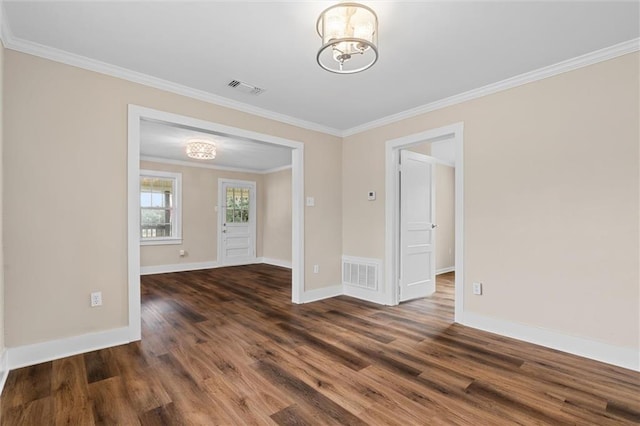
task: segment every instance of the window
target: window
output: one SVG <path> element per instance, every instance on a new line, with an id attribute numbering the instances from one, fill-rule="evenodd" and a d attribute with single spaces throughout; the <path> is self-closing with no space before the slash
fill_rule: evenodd
<path id="1" fill-rule="evenodd" d="M 140 175 L 140 228 L 141 244 L 181 244 L 181 173 L 176 173 L 146 170 L 141 170 Z"/>
<path id="2" fill-rule="evenodd" d="M 237 187 L 226 187 L 226 223 L 245 223 L 249 222 L 249 207 L 250 203 L 249 200 L 250 192 L 249 188 Z"/>

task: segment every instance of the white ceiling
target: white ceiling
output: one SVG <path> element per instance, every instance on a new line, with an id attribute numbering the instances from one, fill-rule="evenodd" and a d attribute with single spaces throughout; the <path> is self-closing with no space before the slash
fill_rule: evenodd
<path id="1" fill-rule="evenodd" d="M 517 1 L 463 2 L 459 1 L 399 2 L 362 1 L 377 11 L 379 18 L 379 60 L 371 69 L 352 75 L 336 75 L 323 70 L 316 64 L 315 55 L 321 43 L 314 26 L 319 13 L 335 2 L 317 1 L 277 2 L 249 2 L 236 0 L 223 2 L 141 1 L 92 2 L 72 1 L 4 2 L 6 33 L 14 46 L 41 53 L 42 45 L 176 83 L 209 94 L 335 130 L 336 134 L 370 122 L 590 52 L 640 37 L 640 7 L 637 1 L 618 2 L 610 1 Z M 226 85 L 233 78 L 264 88 L 266 92 L 256 97 L 235 91 Z"/>
<path id="2" fill-rule="evenodd" d="M 143 120 L 141 124 L 140 135 L 140 152 L 142 159 L 158 161 L 167 160 L 189 163 L 190 165 L 220 168 L 242 169 L 263 172 L 291 165 L 292 157 L 292 150 L 288 148 L 266 143 L 250 140 L 226 137 L 201 130 L 186 128 L 162 122 Z M 212 160 L 195 160 L 186 156 L 185 150 L 187 141 L 193 138 L 205 139 L 215 143 L 216 147 L 216 158 Z"/>

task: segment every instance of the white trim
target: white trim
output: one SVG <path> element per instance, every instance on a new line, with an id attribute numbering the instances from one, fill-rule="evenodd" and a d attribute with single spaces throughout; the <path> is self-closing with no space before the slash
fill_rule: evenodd
<path id="1" fill-rule="evenodd" d="M 128 321 L 130 332 L 130 341 L 141 340 L 141 300 L 140 277 L 140 204 L 139 188 L 140 164 L 139 158 L 140 154 L 140 122 L 142 114 L 138 106 L 128 105 L 128 141 L 127 174 L 128 226 L 127 224 L 128 248 Z"/>
<path id="2" fill-rule="evenodd" d="M 22 39 L 14 36 L 7 21 L 6 12 L 0 10 L 0 37 L 5 47 L 10 49 L 111 76 L 180 95 L 306 129 L 340 137 L 345 137 L 423 114 L 508 89 L 608 60 L 640 50 L 640 37 L 591 52 L 475 89 L 378 119 L 347 129 L 342 130 L 268 110 L 148 75 L 65 51 Z M 0 1 L 0 9 L 4 9 L 3 2 Z"/>
<path id="3" fill-rule="evenodd" d="M 301 303 L 301 295 L 304 291 L 305 285 L 305 226 L 304 205 L 305 201 L 304 188 L 304 145 L 300 143 L 298 149 L 294 149 L 292 153 L 292 260 L 292 303 Z"/>
<path id="4" fill-rule="evenodd" d="M 291 261 L 282 260 L 270 258 L 262 257 L 258 258 L 257 259 L 258 263 L 262 263 L 279 267 L 291 269 L 292 265 Z"/>
<path id="5" fill-rule="evenodd" d="M 161 237 L 159 238 L 149 239 L 140 241 L 140 245 L 143 246 L 169 245 L 178 245 L 183 244 L 183 238 L 175 238 Z"/>
<path id="6" fill-rule="evenodd" d="M 259 174 L 262 175 L 293 168 L 291 165 L 287 165 L 265 170 L 259 170 L 222 166 L 205 163 L 198 163 L 181 160 L 169 159 L 158 157 L 140 155 L 140 161 L 145 161 L 163 164 L 179 165 L 181 166 L 210 169 L 224 171 Z"/>
<path id="7" fill-rule="evenodd" d="M 115 329 L 65 338 L 39 343 L 16 347 L 8 348 L 8 365 L 10 369 L 15 369 L 92 351 L 123 344 L 129 343 L 130 330 L 128 326 Z"/>
<path id="8" fill-rule="evenodd" d="M 160 265 L 142 266 L 140 269 L 140 274 L 145 275 L 169 273 L 190 271 L 208 269 L 216 268 L 221 267 L 217 262 L 213 261 L 206 262 L 202 262 L 186 263 L 174 264 Z"/>
<path id="9" fill-rule="evenodd" d="M 0 40 L 5 48 L 9 48 L 8 47 L 9 40 L 13 38 L 10 28 L 4 4 L 5 4 L 5 1 L 0 1 Z"/>
<path id="10" fill-rule="evenodd" d="M 455 167 L 455 162 L 451 162 L 447 161 L 431 156 L 431 157 L 435 163 L 451 167 Z"/>
<path id="11" fill-rule="evenodd" d="M 9 36 L 8 24 L 4 7 L 4 1 L 0 1 L 0 41 L 5 48 L 7 45 L 6 39 L 7 40 Z M 0 387 L 0 392 L 2 390 Z"/>
<path id="12" fill-rule="evenodd" d="M 376 291 L 360 287 L 350 285 L 346 284 L 343 284 L 343 295 L 355 298 L 369 302 L 378 304 L 383 305 L 389 305 L 386 295 L 380 291 Z"/>
<path id="13" fill-rule="evenodd" d="M 625 368 L 640 372 L 640 353 L 638 349 L 617 346 L 564 333 L 548 329 L 492 318 L 469 312 L 465 312 L 460 323 L 466 326 L 471 327 L 550 348 Z"/>
<path id="14" fill-rule="evenodd" d="M 265 109 L 200 90 L 118 66 L 26 40 L 15 37 L 7 26 L 3 26 L 3 40 L 6 47 L 14 50 L 87 70 L 96 72 L 180 95 L 265 118 L 306 129 L 341 137 L 341 131 L 334 128 Z"/>
<path id="15" fill-rule="evenodd" d="M 443 268 L 436 270 L 436 275 L 438 275 L 455 271 L 455 266 L 452 266 L 450 267 Z"/>
<path id="16" fill-rule="evenodd" d="M 453 124 L 387 141 L 385 145 L 385 267 L 385 281 L 384 288 L 386 304 L 393 305 L 398 305 L 396 273 L 397 231 L 398 216 L 397 212 L 398 198 L 397 169 L 398 157 L 400 149 L 427 142 L 433 142 L 441 140 L 453 139 L 456 154 L 455 175 L 455 242 L 456 246 L 455 263 L 456 270 L 455 283 L 455 321 L 458 322 L 464 310 L 464 260 L 463 256 L 464 250 L 464 185 L 463 172 L 464 168 L 463 159 L 463 139 L 464 127 L 463 122 Z"/>
<path id="17" fill-rule="evenodd" d="M 1 395 L 6 383 L 10 370 L 8 366 L 8 352 L 7 348 L 4 348 L 0 357 L 0 393 Z"/>
<path id="18" fill-rule="evenodd" d="M 232 266 L 248 265 L 253 264 L 266 264 L 285 268 L 292 269 L 292 265 L 290 261 L 279 260 L 269 258 L 259 257 L 253 262 L 242 262 L 227 264 L 223 265 L 215 261 L 198 262 L 160 265 L 142 266 L 140 270 L 140 275 L 147 275 L 190 271 L 210 269 Z"/>
<path id="19" fill-rule="evenodd" d="M 264 142 L 292 148 L 292 303 L 302 303 L 301 298 L 304 292 L 304 144 L 300 142 L 189 117 L 129 104 L 128 109 L 128 167 L 127 171 L 128 191 L 128 302 L 130 341 L 141 340 L 140 259 L 139 235 L 140 231 L 139 204 L 140 140 L 140 122 L 143 118 L 178 124 L 242 138 Z"/>
<path id="20" fill-rule="evenodd" d="M 454 217 L 455 241 L 454 266 L 456 270 L 454 282 L 454 320 L 458 322 L 460 318 L 464 313 L 464 237 L 465 233 L 464 226 L 464 127 L 463 123 L 457 123 L 455 133 L 455 163 L 454 172 L 455 198 L 454 202 L 455 208 Z"/>
<path id="21" fill-rule="evenodd" d="M 334 285 L 336 286 L 327 287 L 305 291 L 303 292 L 300 303 L 308 303 L 339 296 L 343 294 L 343 285 Z"/>
<path id="22" fill-rule="evenodd" d="M 277 167 L 270 169 L 265 170 L 258 172 L 261 174 L 269 174 L 278 172 L 291 169 L 293 167 L 290 165 L 285 165 L 283 166 Z"/>
<path id="23" fill-rule="evenodd" d="M 342 137 L 346 137 L 423 114 L 475 99 L 509 89 L 588 66 L 640 50 L 640 37 L 598 50 L 551 65 L 528 72 L 455 95 L 433 102 L 359 125 L 342 131 Z"/>

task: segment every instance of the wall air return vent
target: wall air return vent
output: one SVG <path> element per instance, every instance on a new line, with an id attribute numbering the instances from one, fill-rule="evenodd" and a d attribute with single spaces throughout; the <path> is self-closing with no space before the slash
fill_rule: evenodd
<path id="1" fill-rule="evenodd" d="M 243 93 L 252 95 L 256 96 L 262 94 L 266 90 L 246 83 L 238 80 L 233 80 L 228 83 L 228 87 L 232 88 Z"/>
<path id="2" fill-rule="evenodd" d="M 350 257 L 342 257 L 342 268 L 343 284 L 367 289 L 377 291 L 378 287 L 378 277 L 380 266 L 380 262 L 375 259 L 370 259 Z"/>

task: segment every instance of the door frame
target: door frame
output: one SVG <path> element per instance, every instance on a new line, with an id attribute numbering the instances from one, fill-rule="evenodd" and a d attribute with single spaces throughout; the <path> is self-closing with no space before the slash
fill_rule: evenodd
<path id="1" fill-rule="evenodd" d="M 447 140 L 451 140 L 455 145 L 455 241 L 456 246 L 455 257 L 455 279 L 454 290 L 455 294 L 454 311 L 454 322 L 461 322 L 464 308 L 464 214 L 463 204 L 464 200 L 463 130 L 464 122 L 458 122 L 450 125 L 386 141 L 385 148 L 385 277 L 386 286 L 385 297 L 387 305 L 398 305 L 398 267 L 400 249 L 399 242 L 399 194 L 398 163 L 400 150 L 424 143 L 429 143 Z"/>
<path id="2" fill-rule="evenodd" d="M 257 219 L 256 212 L 257 206 L 256 202 L 257 198 L 257 186 L 255 181 L 251 181 L 223 178 L 218 178 L 217 222 L 217 261 L 220 266 L 230 266 L 250 264 L 255 262 L 257 258 L 256 254 L 257 244 Z M 250 186 L 252 190 L 250 194 L 250 208 L 249 212 L 250 230 L 252 232 L 253 240 L 252 261 L 239 263 L 231 262 L 222 262 L 222 241 L 223 237 L 222 232 L 223 215 L 222 208 L 222 204 L 227 201 L 222 191 L 224 183 L 231 184 L 237 184 Z"/>
<path id="3" fill-rule="evenodd" d="M 127 209 L 128 309 L 129 340 L 134 341 L 141 339 L 141 305 L 140 282 L 140 209 L 139 185 L 140 163 L 140 124 L 142 120 L 152 120 L 212 131 L 219 134 L 253 140 L 291 148 L 292 152 L 292 303 L 303 303 L 304 287 L 304 146 L 302 142 L 287 139 L 181 115 L 130 104 L 128 104 L 127 193 Z"/>

